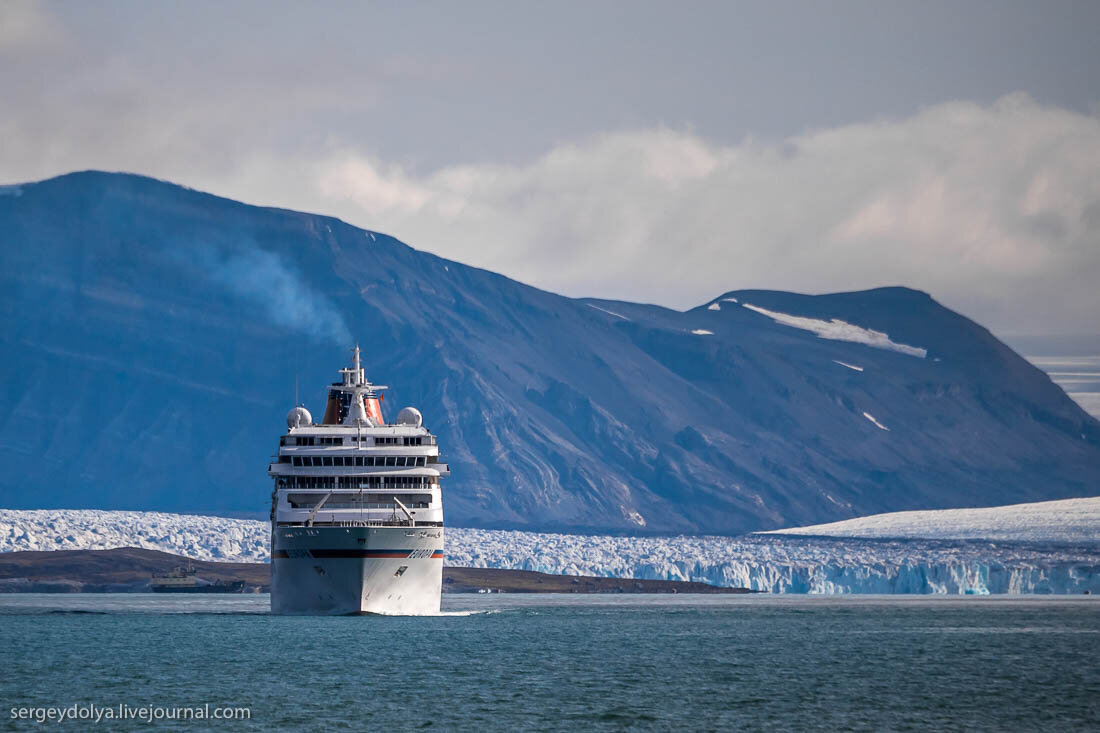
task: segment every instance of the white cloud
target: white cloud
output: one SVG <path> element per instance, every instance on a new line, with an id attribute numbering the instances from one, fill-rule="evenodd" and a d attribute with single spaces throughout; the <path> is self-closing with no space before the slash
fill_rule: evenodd
<path id="1" fill-rule="evenodd" d="M 1024 95 L 1010 95 L 990 105 L 958 101 L 934 106 L 905 119 L 886 119 L 814 131 L 782 140 L 746 139 L 737 144 L 719 145 L 689 132 L 664 128 L 614 132 L 555 146 L 539 157 L 520 164 L 475 163 L 422 171 L 340 138 L 330 138 L 284 149 L 264 135 L 225 138 L 225 125 L 168 125 L 160 137 L 155 114 L 147 108 L 127 115 L 124 128 L 140 134 L 68 133 L 52 122 L 43 130 L 20 117 L 0 124 L 0 166 L 12 182 L 87 167 L 134 170 L 247 201 L 334 214 L 360 226 L 391 233 L 414 246 L 569 295 L 628 299 L 689 308 L 737 287 L 823 292 L 901 284 L 926 290 L 945 303 L 1003 332 L 1095 331 L 1100 297 L 1100 118 L 1037 103 Z"/>
<path id="2" fill-rule="evenodd" d="M 732 146 L 712 145 L 689 133 L 663 129 L 616 133 L 558 147 L 523 166 L 475 165 L 447 168 L 417 177 L 346 149 L 322 159 L 313 168 L 314 203 L 362 224 L 389 231 L 417 246 L 566 294 L 651 301 L 687 308 L 730 288 L 769 287 L 818 293 L 899 283 L 926 290 L 949 305 L 1005 331 L 1094 329 L 1100 302 L 1100 120 L 1011 95 L 989 106 L 960 102 L 933 106 L 908 119 L 878 121 L 812 132 L 780 142 L 748 140 Z"/>

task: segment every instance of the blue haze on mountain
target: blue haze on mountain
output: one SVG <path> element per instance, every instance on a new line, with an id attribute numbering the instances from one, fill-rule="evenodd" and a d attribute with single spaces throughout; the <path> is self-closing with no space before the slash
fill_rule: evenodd
<path id="1" fill-rule="evenodd" d="M 3 281 L 0 386 L 0 506 L 15 508 L 110 508 L 222 513 L 267 512 L 271 486 L 265 471 L 296 395 L 319 417 L 325 389 L 358 341 L 369 379 L 390 386 L 383 406 L 389 416 L 406 403 L 419 406 L 454 470 L 445 487 L 447 523 L 458 526 L 731 534 L 897 510 L 978 506 L 1091 495 L 1100 487 L 1100 426 L 1047 377 L 979 325 L 941 306 L 923 292 L 897 287 L 815 297 L 763 290 L 724 293 L 687 312 L 634 303 L 566 298 L 411 248 L 391 237 L 358 229 L 330 217 L 255 207 L 138 176 L 85 172 L 0 190 L 0 277 Z M 829 321 L 837 319 L 888 334 L 891 341 L 927 350 L 926 358 L 849 341 L 828 340 L 741 306 L 745 303 L 776 312 Z"/>

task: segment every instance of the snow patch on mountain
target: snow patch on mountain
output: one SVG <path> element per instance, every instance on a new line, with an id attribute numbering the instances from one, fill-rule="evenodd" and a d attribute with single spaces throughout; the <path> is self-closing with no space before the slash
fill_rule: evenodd
<path id="1" fill-rule="evenodd" d="M 704 329 L 695 329 L 691 332 L 696 335 L 713 335 L 712 331 Z"/>
<path id="2" fill-rule="evenodd" d="M 889 431 L 889 428 L 884 425 L 875 418 L 874 416 L 867 412 L 863 412 L 863 416 L 871 422 L 877 427 L 885 431 Z"/>
<path id="3" fill-rule="evenodd" d="M 921 358 L 925 358 L 928 354 L 926 349 L 893 342 L 885 333 L 848 323 L 839 319 L 823 320 L 798 316 L 772 311 L 746 303 L 741 306 L 769 317 L 781 324 L 814 332 L 819 338 L 860 343 L 877 348 L 886 349 Z"/>
<path id="4" fill-rule="evenodd" d="M 597 306 L 590 303 L 585 303 L 590 307 L 621 319 L 629 321 L 630 319 L 618 313 Z"/>
<path id="5" fill-rule="evenodd" d="M 1100 497 L 1092 497 L 984 508 L 894 512 L 817 525 L 777 530 L 766 534 L 875 538 L 979 539 L 1003 541 L 1089 543 L 1100 545 Z"/>
<path id="6" fill-rule="evenodd" d="M 714 302 L 708 306 L 708 310 L 715 311 L 720 311 L 721 307 L 719 303 L 718 302 Z"/>
<path id="7" fill-rule="evenodd" d="M 863 372 L 864 368 L 860 366 L 853 365 L 848 363 L 836 360 L 832 360 L 837 364 L 852 370 L 859 372 Z"/>
<path id="8" fill-rule="evenodd" d="M 923 539 L 899 540 L 789 536 L 795 532 L 734 537 L 621 537 L 453 528 L 446 529 L 446 563 L 452 566 L 519 569 L 558 574 L 697 581 L 778 593 L 944 593 L 951 594 L 1100 592 L 1100 499 L 1091 499 L 1068 515 L 1056 507 L 1025 511 L 1015 536 L 1029 540 L 1025 543 Z M 0 551 L 92 549 L 133 546 L 155 549 L 207 560 L 259 562 L 268 560 L 268 522 L 158 513 L 84 510 L 0 510 Z M 1010 511 L 1001 513 L 998 524 L 977 520 L 976 533 L 1004 532 Z M 928 523 L 924 531 L 936 532 L 937 523 Z M 991 510 L 953 510 L 961 512 L 985 512 Z"/>

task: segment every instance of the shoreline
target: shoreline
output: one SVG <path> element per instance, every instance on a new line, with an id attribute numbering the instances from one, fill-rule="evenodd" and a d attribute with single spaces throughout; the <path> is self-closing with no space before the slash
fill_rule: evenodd
<path id="1" fill-rule="evenodd" d="M 266 563 L 240 563 L 190 560 L 186 557 L 160 551 L 127 547 L 107 550 L 65 550 L 0 553 L 0 593 L 150 593 L 150 578 L 155 573 L 164 573 L 190 562 L 201 580 L 210 583 L 244 581 L 244 593 L 268 592 L 270 587 L 270 565 Z M 696 582 L 558 575 L 522 570 L 452 567 L 443 568 L 443 593 L 668 593 L 741 594 L 755 592 L 747 589 L 722 587 Z"/>

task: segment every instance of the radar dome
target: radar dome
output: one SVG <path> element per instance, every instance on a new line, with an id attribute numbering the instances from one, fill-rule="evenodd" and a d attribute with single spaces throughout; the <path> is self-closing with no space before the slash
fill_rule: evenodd
<path id="1" fill-rule="evenodd" d="M 299 406 L 294 408 L 287 414 L 286 420 L 289 428 L 295 428 L 301 426 L 307 426 L 312 424 L 312 417 L 310 412 L 305 407 Z"/>
<path id="2" fill-rule="evenodd" d="M 404 425 L 408 426 L 421 427 L 422 423 L 422 416 L 419 410 L 413 407 L 404 407 L 398 414 L 396 419 L 397 425 Z"/>

